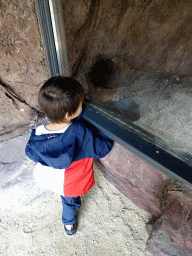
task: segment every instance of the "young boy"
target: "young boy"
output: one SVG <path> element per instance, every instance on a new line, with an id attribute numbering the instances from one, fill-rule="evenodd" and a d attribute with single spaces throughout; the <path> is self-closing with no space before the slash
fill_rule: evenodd
<path id="1" fill-rule="evenodd" d="M 81 205 L 81 201 L 80 196 L 87 192 L 94 185 L 93 166 L 93 160 L 103 157 L 108 154 L 112 147 L 113 141 L 98 130 L 89 128 L 83 124 L 82 113 L 82 105 L 84 98 L 84 90 L 81 84 L 72 78 L 66 77 L 52 77 L 44 84 L 40 90 L 38 100 L 41 108 L 51 122 L 47 125 L 40 125 L 37 129 L 32 131 L 29 141 L 26 146 L 26 155 L 31 159 L 37 163 L 34 170 L 34 176 L 37 182 L 43 187 L 45 187 L 61 195 L 63 208 L 62 221 L 67 235 L 72 235 L 76 233 L 77 210 Z"/>

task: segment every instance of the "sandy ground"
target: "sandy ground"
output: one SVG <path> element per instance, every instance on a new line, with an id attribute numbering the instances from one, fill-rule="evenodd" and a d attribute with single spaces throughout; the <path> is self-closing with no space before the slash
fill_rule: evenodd
<path id="1" fill-rule="evenodd" d="M 149 213 L 141 209 L 134 204 L 126 197 L 117 190 L 103 175 L 100 171 L 94 168 L 96 184 L 91 190 L 82 197 L 82 206 L 79 211 L 78 218 L 78 229 L 76 235 L 72 237 L 67 236 L 64 231 L 63 225 L 61 221 L 62 207 L 59 194 L 52 194 L 43 199 L 36 200 L 35 203 L 25 209 L 12 210 L 8 208 L 0 211 L 0 255 L 5 256 L 19 256 L 36 255 L 40 256 L 47 255 L 55 256 L 66 255 L 73 256 L 86 255 L 112 255 L 119 256 L 128 255 L 132 256 L 151 255 L 146 249 L 146 243 L 148 235 L 145 229 L 145 225 L 151 217 Z M 35 164 L 28 160 L 27 165 L 28 170 L 32 171 Z M 10 198 L 5 196 L 1 193 L 0 198 Z M 13 196 L 13 192 L 9 196 Z"/>

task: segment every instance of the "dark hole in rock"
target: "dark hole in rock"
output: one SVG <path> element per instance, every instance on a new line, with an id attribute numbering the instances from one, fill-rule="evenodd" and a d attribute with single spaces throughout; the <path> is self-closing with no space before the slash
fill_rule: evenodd
<path id="1" fill-rule="evenodd" d="M 132 80 L 133 76 L 133 72 L 124 61 L 116 58 L 108 59 L 104 57 L 100 56 L 95 59 L 94 63 L 91 67 L 89 72 L 87 75 L 87 80 L 89 84 L 92 88 L 90 89 L 89 98 L 97 105 L 99 102 L 100 107 L 112 112 L 119 116 L 132 122 L 138 120 L 140 117 L 140 112 L 139 105 L 135 103 L 132 99 L 123 96 L 122 89 L 129 86 Z"/>
<path id="2" fill-rule="evenodd" d="M 88 81 L 95 87 L 103 87 L 108 89 L 112 89 L 120 86 L 118 83 L 114 83 L 118 78 L 119 69 L 118 64 L 109 59 L 100 59 L 92 66 L 90 71 L 88 74 Z"/>

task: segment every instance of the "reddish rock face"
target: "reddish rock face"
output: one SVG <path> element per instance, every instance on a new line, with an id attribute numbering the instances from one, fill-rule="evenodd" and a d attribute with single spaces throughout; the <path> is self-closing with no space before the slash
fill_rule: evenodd
<path id="1" fill-rule="evenodd" d="M 149 234 L 149 238 L 147 244 L 147 249 L 155 256 L 161 255 L 178 256 L 188 256 L 192 255 L 192 205 L 191 201 L 192 195 L 192 191 L 191 187 L 178 181 L 170 180 L 167 176 L 160 172 L 144 161 L 120 145 L 115 143 L 110 153 L 105 157 L 95 162 L 99 169 L 102 170 L 106 178 L 110 181 L 125 195 L 132 200 L 135 204 L 148 211 L 152 214 L 152 218 L 146 227 Z"/>
<path id="2" fill-rule="evenodd" d="M 168 177 L 154 168 L 122 146 L 116 143 L 115 142 L 113 149 L 107 156 L 100 160 L 100 165 L 97 166 L 102 170 L 103 170 L 104 174 L 118 189 L 135 203 L 135 204 L 148 211 L 156 218 L 160 216 L 162 212 L 162 202 L 163 192 L 165 184 L 169 179 Z"/>
<path id="3" fill-rule="evenodd" d="M 173 185 L 169 187 L 167 193 L 163 207 L 163 210 L 161 218 L 162 222 L 161 228 L 166 231 L 170 236 L 172 243 L 182 249 L 188 253 L 187 255 L 192 255 L 192 207 L 191 196 L 192 192 L 190 186 L 178 186 L 176 182 Z"/>
<path id="4" fill-rule="evenodd" d="M 192 255 L 192 221 L 191 217 L 192 207 L 190 196 L 186 196 L 186 191 L 191 192 L 190 188 L 185 187 L 185 191 L 179 187 L 182 191 L 170 190 L 164 200 L 163 210 L 160 218 L 153 223 L 152 222 L 152 226 L 149 239 L 147 243 L 147 249 L 155 255 L 163 255 L 160 253 L 165 253 L 165 255 L 188 256 Z"/>

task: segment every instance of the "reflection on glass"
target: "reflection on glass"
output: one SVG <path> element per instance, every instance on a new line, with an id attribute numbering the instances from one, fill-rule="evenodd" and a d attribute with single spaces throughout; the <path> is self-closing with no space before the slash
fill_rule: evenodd
<path id="1" fill-rule="evenodd" d="M 124 62 L 118 59 L 103 59 L 99 58 L 93 65 L 90 71 L 87 75 L 87 81 L 92 87 L 88 98 L 97 106 L 114 116 L 116 119 L 120 119 L 138 128 L 145 133 L 149 134 L 149 137 L 153 139 L 153 143 L 164 146 L 171 151 L 190 160 L 192 159 L 192 85 L 192 76 L 182 76 L 149 72 L 131 70 Z"/>

